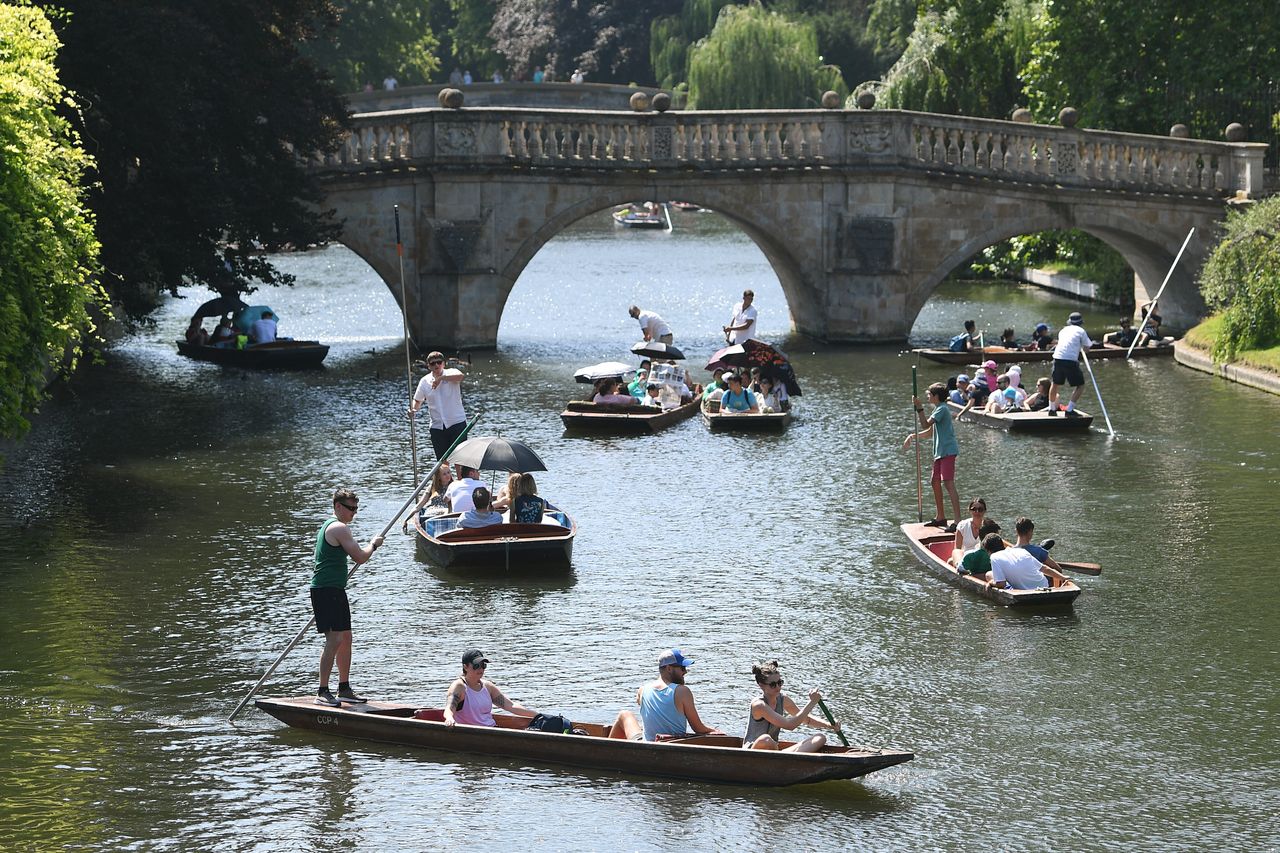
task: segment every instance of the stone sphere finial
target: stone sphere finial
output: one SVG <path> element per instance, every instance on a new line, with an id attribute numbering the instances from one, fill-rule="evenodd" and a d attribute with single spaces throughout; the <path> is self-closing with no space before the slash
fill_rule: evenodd
<path id="1" fill-rule="evenodd" d="M 856 95 L 856 103 L 859 109 L 868 110 L 872 109 L 876 101 L 875 93 L 869 90 L 863 90 Z"/>
<path id="2" fill-rule="evenodd" d="M 630 96 L 629 103 L 632 110 L 638 112 L 646 111 L 649 107 L 650 103 L 650 98 L 644 91 L 637 91 Z"/>
<path id="3" fill-rule="evenodd" d="M 464 96 L 461 90 L 451 87 L 447 87 L 440 90 L 438 94 L 438 100 L 441 106 L 450 109 L 458 109 L 462 108 L 464 101 Z"/>
<path id="4" fill-rule="evenodd" d="M 839 109 L 842 105 L 842 100 L 839 94 L 831 89 L 823 93 L 821 97 L 821 106 L 825 109 Z"/>
<path id="5" fill-rule="evenodd" d="M 1033 118 L 1030 110 L 1025 108 L 1019 107 L 1012 112 L 1011 119 L 1012 121 L 1020 123 L 1031 123 Z"/>
<path id="6" fill-rule="evenodd" d="M 1078 111 L 1073 107 L 1068 106 L 1061 109 L 1058 115 L 1059 123 L 1064 127 L 1069 128 L 1073 127 L 1077 124 L 1079 117 Z"/>
<path id="7" fill-rule="evenodd" d="M 1182 123 L 1177 123 L 1170 128 L 1169 135 L 1174 138 L 1185 139 L 1190 137 L 1189 129 L 1187 125 Z"/>
<path id="8" fill-rule="evenodd" d="M 1242 142 L 1246 141 L 1246 129 L 1241 123 L 1233 122 L 1226 127 L 1225 132 L 1225 137 L 1228 142 Z"/>
<path id="9" fill-rule="evenodd" d="M 671 106 L 671 96 L 665 92 L 657 92 L 651 99 L 651 105 L 653 109 L 659 112 L 666 112 Z"/>

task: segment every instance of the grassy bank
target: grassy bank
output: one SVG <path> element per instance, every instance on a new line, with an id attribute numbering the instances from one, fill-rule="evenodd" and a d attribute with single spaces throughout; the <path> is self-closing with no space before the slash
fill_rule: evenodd
<path id="1" fill-rule="evenodd" d="M 1280 374 L 1280 346 L 1265 349 L 1240 351 L 1232 363 Z M 1207 353 L 1211 352 L 1220 330 L 1222 319 L 1219 315 L 1208 319 L 1188 331 L 1184 337 L 1183 342 Z"/>

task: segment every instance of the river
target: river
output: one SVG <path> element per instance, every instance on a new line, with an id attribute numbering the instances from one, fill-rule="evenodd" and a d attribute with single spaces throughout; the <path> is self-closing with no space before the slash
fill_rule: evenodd
<path id="1" fill-rule="evenodd" d="M 412 490 L 399 316 L 386 288 L 354 254 L 337 247 L 278 259 L 300 284 L 260 296 L 282 315 L 281 332 L 334 345 L 323 371 L 271 374 L 225 369 L 177 357 L 172 342 L 200 297 L 166 303 L 155 327 L 130 335 L 49 402 L 0 475 L 9 507 L 0 523 L 0 590 L 9 616 L 0 622 L 0 848 L 33 850 L 360 849 L 877 849 L 1117 850 L 1274 847 L 1280 835 L 1277 693 L 1280 623 L 1271 547 L 1249 532 L 1278 507 L 1280 400 L 1157 359 L 1095 367 L 1117 433 L 1037 439 L 961 425 L 958 482 L 963 499 L 982 494 L 1002 523 L 1028 514 L 1062 554 L 1103 564 L 1069 613 L 1017 613 L 956 591 L 925 573 L 897 529 L 916 515 L 915 457 L 899 449 L 909 425 L 910 360 L 892 348 L 833 348 L 789 335 L 783 292 L 759 250 L 717 216 L 679 214 L 674 234 L 616 233 L 603 213 L 555 238 L 533 259 L 507 304 L 496 351 L 475 353 L 463 394 L 481 432 L 525 439 L 548 463 L 539 489 L 578 518 L 572 571 L 528 578 L 445 572 L 422 561 L 398 526 L 354 586 L 356 688 L 373 696 L 438 704 L 465 648 L 480 646 L 492 660 L 488 675 L 529 707 L 606 723 L 654 673 L 658 651 L 676 645 L 697 661 L 688 674 L 703 719 L 740 734 L 753 690 L 751 663 L 778 658 L 790 691 L 820 684 L 854 742 L 913 750 L 916 760 L 859 781 L 761 791 L 428 753 L 289 730 L 253 708 L 231 726 L 226 715 L 309 616 L 310 547 L 334 486 L 352 485 L 362 496 L 355 531 L 363 542 L 383 528 Z M 566 437 L 558 417 L 578 366 L 623 357 L 638 334 L 625 309 L 633 302 L 666 316 L 695 367 L 720 344 L 719 329 L 744 286 L 756 290 L 761 336 L 785 343 L 804 391 L 793 428 L 783 436 L 710 435 L 696 418 L 654 437 Z M 1023 285 L 947 282 L 920 315 L 912 339 L 941 344 L 970 316 L 992 333 L 1012 324 L 1023 337 L 1042 318 L 1056 328 L 1078 304 Z M 272 696 L 313 692 L 320 642 L 311 636 L 265 686 Z M 922 380 L 945 379 L 946 367 L 923 363 Z M 1084 306 L 1090 329 L 1110 320 Z M 1091 389 L 1081 407 L 1100 414 Z"/>

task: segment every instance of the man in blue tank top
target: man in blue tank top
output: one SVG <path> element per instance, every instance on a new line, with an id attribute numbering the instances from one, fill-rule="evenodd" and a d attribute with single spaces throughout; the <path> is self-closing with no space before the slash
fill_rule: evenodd
<path id="1" fill-rule="evenodd" d="M 358 565 L 365 563 L 383 542 L 383 536 L 376 536 L 365 549 L 356 542 L 349 526 L 359 508 L 358 496 L 350 489 L 340 488 L 333 495 L 333 516 L 323 523 L 316 536 L 314 570 L 310 586 L 310 594 L 317 632 L 325 635 L 325 642 L 320 661 L 320 679 L 316 703 L 336 707 L 342 702 L 361 703 L 367 701 L 355 693 L 349 683 L 352 647 L 351 614 L 346 589 L 349 572 L 347 566 L 348 555 Z M 330 673 L 336 661 L 339 675 L 338 697 L 329 690 Z"/>
<path id="2" fill-rule="evenodd" d="M 719 730 L 703 723 L 698 715 L 691 690 L 684 683 L 687 668 L 695 662 L 685 657 L 680 650 L 672 648 L 662 653 L 658 658 L 659 678 L 636 691 L 636 702 L 640 709 L 640 719 L 630 710 L 622 710 L 614 721 L 609 738 L 654 741 L 661 737 L 686 735 L 690 727 L 695 734 L 725 734 Z"/>

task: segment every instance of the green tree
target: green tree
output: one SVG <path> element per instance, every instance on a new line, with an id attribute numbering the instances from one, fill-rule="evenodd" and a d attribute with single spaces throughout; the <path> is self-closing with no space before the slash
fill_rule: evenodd
<path id="1" fill-rule="evenodd" d="M 1223 239 L 1215 249 L 1201 272 L 1200 287 L 1207 304 L 1213 309 L 1223 313 L 1223 322 L 1214 346 L 1213 357 L 1220 362 L 1233 361 L 1239 351 L 1273 347 L 1280 344 L 1280 196 L 1273 196 L 1251 206 L 1243 212 L 1229 215 Z"/>
<path id="2" fill-rule="evenodd" d="M 317 206 L 322 197 L 301 156 L 335 149 L 346 116 L 345 103 L 315 63 L 302 55 L 302 48 L 325 34 L 334 21 L 327 0 L 220 0 L 216 3 L 192 3 L 185 0 L 143 0 L 127 3 L 103 3 L 98 0 L 56 0 L 67 13 L 58 24 L 64 48 L 59 60 L 64 83 L 77 95 L 86 147 L 97 163 L 88 199 L 96 215 L 106 287 L 131 317 L 145 315 L 162 291 L 176 292 L 184 284 L 203 284 L 218 290 L 250 292 L 257 283 L 290 283 L 255 247 L 303 246 L 333 238 L 337 225 Z"/>
<path id="3" fill-rule="evenodd" d="M 752 5 L 727 7 L 722 11 L 710 36 L 693 46 L 689 64 L 690 106 L 700 109 L 782 109 L 814 106 L 821 93 L 819 86 L 844 87 L 837 70 L 821 69 L 815 32 L 811 25 L 791 21 L 779 14 Z"/>
<path id="4" fill-rule="evenodd" d="M 67 99 L 55 65 L 59 44 L 50 22 L 39 9 L 0 4 L 0 329 L 0 437 L 17 438 L 30 426 L 25 417 L 35 410 L 44 392 L 46 370 L 72 371 L 86 336 L 93 333 L 92 311 L 107 312 L 104 296 L 93 280 L 98 249 L 91 215 L 85 207 L 81 182 L 90 164 L 67 120 L 57 112 Z"/>
<path id="5" fill-rule="evenodd" d="M 378 87 L 389 73 L 402 85 L 417 85 L 430 82 L 441 66 L 438 56 L 439 41 L 433 33 L 430 23 L 431 3 L 427 0 L 343 0 L 337 4 L 338 22 L 331 39 L 312 42 L 307 53 L 329 71 L 339 89 L 346 92 L 358 91 L 366 82 Z"/>

